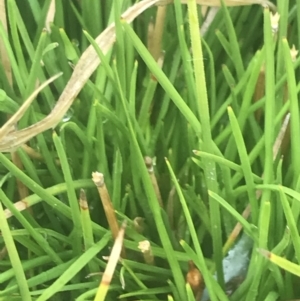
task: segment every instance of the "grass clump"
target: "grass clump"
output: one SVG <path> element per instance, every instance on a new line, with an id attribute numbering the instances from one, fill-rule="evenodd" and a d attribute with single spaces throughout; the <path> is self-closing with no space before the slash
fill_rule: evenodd
<path id="1" fill-rule="evenodd" d="M 299 179 L 299 147 L 298 66 L 297 49 L 300 45 L 297 3 L 280 0 L 276 3 L 278 14 L 249 1 L 242 2 L 250 5 L 230 7 L 236 1 L 220 1 L 217 8 L 206 7 L 204 1 L 140 1 L 61 1 L 25 1 L 21 3 L 9 0 L 0 17 L 1 59 L 0 200 L 1 257 L 0 296 L 3 300 L 165 300 L 287 300 L 299 298 L 298 280 L 300 251 L 298 222 L 300 210 Z"/>

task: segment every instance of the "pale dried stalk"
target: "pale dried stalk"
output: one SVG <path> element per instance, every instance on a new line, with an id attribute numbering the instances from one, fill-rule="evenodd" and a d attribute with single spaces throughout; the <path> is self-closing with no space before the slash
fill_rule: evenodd
<path id="1" fill-rule="evenodd" d="M 22 117 L 39 92 L 52 82 L 59 77 L 63 73 L 59 73 L 49 79 L 36 89 L 22 105 L 16 113 L 1 127 L 0 132 L 0 152 L 14 151 L 18 147 L 27 141 L 28 136 L 24 128 L 24 130 L 17 131 L 13 129 L 15 125 Z M 28 130 L 27 131 L 35 132 L 35 128 L 36 124 L 25 129 Z M 41 132 L 37 132 L 35 135 L 39 134 Z M 30 138 L 34 136 L 33 134 Z"/>
<path id="2" fill-rule="evenodd" d="M 157 10 L 156 19 L 153 33 L 152 38 L 152 44 L 151 42 L 152 47 L 151 52 L 149 48 L 149 51 L 152 55 L 155 61 L 156 61 L 160 58 L 162 51 L 162 40 L 166 15 L 166 6 L 159 6 Z"/>
<path id="3" fill-rule="evenodd" d="M 13 88 L 12 70 L 11 65 L 9 58 L 8 53 L 4 45 L 4 43 L 0 43 L 0 57 L 1 63 L 5 72 L 7 80 L 11 88 L 12 86 Z M 6 35 L 8 31 L 7 26 L 6 6 L 4 0 L 0 0 L 0 21 L 4 28 Z M 22 199 L 26 198 L 29 194 L 29 191 L 27 187 L 18 179 L 16 179 L 17 188 L 20 198 Z M 17 152 L 13 152 L 12 155 L 12 161 L 18 168 L 22 170 L 23 169 L 23 165 Z M 11 115 L 7 115 L 7 119 L 9 119 Z"/>
<path id="4" fill-rule="evenodd" d="M 155 264 L 154 257 L 151 246 L 151 243 L 147 240 L 143 240 L 145 241 L 140 241 L 138 244 L 138 248 L 143 254 L 145 262 L 146 263 L 150 265 L 154 265 Z"/>
<path id="5" fill-rule="evenodd" d="M 13 129 L 14 124 L 22 117 L 25 111 L 23 107 L 27 101 L 24 104 L 15 115 L 19 115 L 20 117 L 12 119 L 0 129 L 0 152 L 9 152 L 13 151 L 18 147 L 25 143 L 32 138 L 46 130 L 53 128 L 58 124 L 66 113 L 81 90 L 93 72 L 94 72 L 101 62 L 93 46 L 91 44 L 84 52 L 80 58 L 73 72 L 71 77 L 53 109 L 47 117 L 40 121 L 22 130 L 17 130 Z M 129 9 L 120 16 L 128 23 L 130 23 L 145 10 L 154 5 L 166 5 L 173 2 L 173 0 L 143 0 L 129 8 Z M 115 31 L 115 24 L 111 23 L 95 40 L 105 55 L 109 51 L 115 41 L 116 36 Z M 271 2 L 264 0 L 226 0 L 225 3 L 229 6 L 235 6 L 256 4 L 267 5 L 274 8 L 274 6 Z M 196 0 L 197 4 L 211 6 L 220 6 L 220 0 Z M 181 3 L 187 3 L 188 0 L 182 0 Z M 30 100 L 27 104 L 31 104 Z"/>
<path id="6" fill-rule="evenodd" d="M 151 181 L 153 187 L 159 204 L 162 209 L 163 207 L 163 203 L 159 187 L 154 171 L 153 160 L 148 156 L 147 155 L 144 159 Z"/>
<path id="7" fill-rule="evenodd" d="M 120 258 L 121 252 L 123 247 L 123 243 L 125 232 L 126 225 L 125 221 L 122 225 L 121 229 L 119 230 L 118 235 L 113 246 L 110 256 L 104 272 L 98 289 L 94 300 L 104 300 L 106 294 L 111 282 L 118 262 Z"/>
<path id="8" fill-rule="evenodd" d="M 45 22 L 45 26 L 48 32 L 50 33 L 51 31 L 50 25 L 53 21 L 55 16 L 56 8 L 55 0 L 51 0 L 51 2 L 49 6 Z"/>
<path id="9" fill-rule="evenodd" d="M 116 216 L 114 208 L 108 191 L 104 181 L 104 177 L 102 173 L 97 172 L 93 172 L 92 175 L 92 179 L 96 186 L 98 190 L 102 203 L 108 223 L 112 233 L 113 237 L 116 239 L 117 236 L 119 232 L 119 227 Z"/>

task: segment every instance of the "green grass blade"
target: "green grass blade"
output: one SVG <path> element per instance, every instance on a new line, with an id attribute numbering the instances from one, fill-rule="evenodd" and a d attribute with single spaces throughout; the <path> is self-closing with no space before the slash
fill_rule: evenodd
<path id="1" fill-rule="evenodd" d="M 58 155 L 61 165 L 64 176 L 67 186 L 67 193 L 70 206 L 72 215 L 73 227 L 74 227 L 73 246 L 74 254 L 79 255 L 81 252 L 81 247 L 82 229 L 80 213 L 79 207 L 75 190 L 69 164 L 68 165 L 68 160 L 62 144 L 61 140 L 54 131 L 53 135 L 53 139 Z"/>
<path id="2" fill-rule="evenodd" d="M 28 300 L 28 301 L 32 300 L 28 286 L 24 270 L 23 270 L 21 261 L 16 247 L 6 218 L 3 209 L 1 202 L 0 205 L 0 223 L 1 233 L 5 243 L 11 263 L 12 264 L 15 275 L 19 288 L 20 293 L 23 300 Z M 2 193 L 2 190 L 0 190 L 0 193 Z M 0 198 L 2 199 L 1 195 Z"/>
<path id="3" fill-rule="evenodd" d="M 198 13 L 196 3 L 195 1 L 189 0 L 188 3 L 188 10 L 191 39 L 195 77 L 196 91 L 196 99 L 198 111 L 198 115 L 200 118 L 202 128 L 206 129 L 202 133 L 202 143 L 200 144 L 203 151 L 213 153 L 213 144 L 210 123 L 210 118 L 207 94 L 206 82 L 204 70 L 203 57 L 201 42 L 201 39 L 199 33 Z M 221 224 L 219 203 L 215 202 L 210 196 L 209 200 L 210 208 L 210 214 L 212 234 L 214 259 L 219 282 L 222 288 L 224 285 L 224 280 L 222 264 L 222 260 L 223 256 L 222 251 L 222 233 Z M 215 162 L 207 159 L 204 163 L 204 171 L 207 189 L 218 194 L 217 176 Z"/>
<path id="4" fill-rule="evenodd" d="M 2 201 L 5 205 L 14 215 L 17 219 L 27 230 L 30 234 L 44 251 L 47 254 L 51 257 L 56 264 L 58 264 L 62 263 L 61 259 L 58 257 L 56 253 L 42 235 L 37 231 L 35 229 L 25 218 L 15 207 L 7 197 L 4 193 L 2 189 L 0 189 L 0 196 L 2 200 Z"/>
<path id="5" fill-rule="evenodd" d="M 254 180 L 252 174 L 251 164 L 250 164 L 246 148 L 241 131 L 240 130 L 238 122 L 234 114 L 233 110 L 229 106 L 228 113 L 233 134 L 236 143 L 237 151 L 238 149 L 241 164 L 246 183 L 249 201 L 251 205 L 252 219 L 253 223 L 256 224 L 258 220 L 258 202 L 256 197 L 256 193 L 254 184 Z"/>
<path id="6" fill-rule="evenodd" d="M 37 301 L 46 301 L 64 287 L 66 283 L 67 283 L 89 262 L 106 246 L 110 238 L 110 234 L 107 234 L 102 237 L 102 239 L 84 253 L 74 262 L 72 264 L 67 270 L 65 270 L 63 274 L 40 295 L 37 299 Z"/>

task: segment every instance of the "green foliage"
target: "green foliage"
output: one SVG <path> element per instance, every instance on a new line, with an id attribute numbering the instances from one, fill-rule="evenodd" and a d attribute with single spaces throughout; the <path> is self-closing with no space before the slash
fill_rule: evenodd
<path id="1" fill-rule="evenodd" d="M 8 35 L 0 23 L 0 39 L 8 54 L 13 77 L 11 86 L 2 61 L 0 65 L 0 124 L 5 123 L 7 113 L 13 113 L 34 90 L 37 84 L 62 71 L 63 75 L 42 91 L 18 124 L 23 129 L 48 115 L 65 86 L 82 52 L 92 43 L 102 62 L 75 100 L 72 107 L 53 133 L 48 131 L 31 140 L 28 144 L 42 156 L 34 157 L 23 148 L 16 150 L 24 169 L 19 169 L 11 160 L 11 154 L 0 154 L 0 211 L 1 247 L 6 246 L 8 255 L 0 261 L 0 300 L 93 300 L 107 262 L 103 257 L 109 255 L 113 242 L 97 190 L 91 179 L 92 171 L 102 172 L 120 223 L 128 220 L 124 244 L 127 256 L 119 262 L 105 300 L 195 300 L 191 288 L 184 283 L 190 259 L 201 272 L 211 300 L 285 300 L 299 298 L 298 280 L 300 259 L 299 228 L 300 200 L 300 164 L 298 86 L 300 59 L 292 60 L 289 50 L 294 43 L 300 49 L 300 1 L 277 0 L 280 17 L 278 33 L 272 34 L 269 11 L 257 5 L 231 8 L 221 7 L 204 35 L 200 37 L 197 17 L 203 17 L 193 1 L 187 6 L 177 1 L 167 7 L 162 46 L 165 51 L 162 68 L 157 64 L 146 46 L 149 25 L 156 14 L 157 8 L 149 8 L 131 25 L 120 19 L 120 14 L 137 1 L 56 1 L 56 15 L 50 33 L 43 31 L 50 1 L 21 1 L 7 0 Z M 249 256 L 249 268 L 244 280 L 229 298 L 226 294 L 227 281 L 223 274 L 223 258 L 235 239 L 229 236 L 238 221 L 254 243 Z M 114 19 L 116 23 L 116 44 L 105 57 L 94 40 Z M 273 147 L 287 112 L 291 112 L 290 133 L 275 158 Z M 144 161 L 146 155 L 155 159 L 154 170 L 164 208 L 159 205 L 158 196 Z M 146 264 L 137 244 L 144 240 L 150 240 L 155 265 Z M 81 212 L 78 203 L 81 188 L 85 190 L 90 212 Z M 20 202 L 16 181 L 21 181 L 29 190 L 29 196 Z M 253 100 L 264 69 L 263 95 Z M 252 211 L 249 221 L 241 215 L 249 203 Z M 145 218 L 142 230 L 138 232 L 137 217 Z M 32 209 L 20 212 L 20 206 Z M 218 280 L 211 276 L 217 271 Z M 7 208 L 14 217 L 8 216 Z"/>

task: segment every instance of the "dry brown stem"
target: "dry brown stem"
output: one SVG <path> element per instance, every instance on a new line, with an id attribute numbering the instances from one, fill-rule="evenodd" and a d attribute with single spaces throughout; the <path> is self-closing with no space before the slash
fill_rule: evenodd
<path id="1" fill-rule="evenodd" d="M 204 287 L 204 283 L 202 275 L 195 265 L 193 261 L 189 261 L 189 270 L 186 276 L 186 282 L 189 283 L 190 286 L 194 294 L 195 298 L 196 301 L 200 301 L 203 293 Z"/>
<path id="2" fill-rule="evenodd" d="M 80 58 L 73 72 L 71 77 L 53 109 L 47 117 L 40 121 L 28 127 L 21 130 L 14 129 L 15 124 L 23 115 L 25 111 L 22 105 L 15 115 L 20 115 L 20 117 L 11 120 L 0 129 L 0 152 L 11 152 L 29 140 L 42 132 L 55 127 L 61 120 L 66 113 L 81 90 L 89 78 L 99 65 L 101 62 L 93 46 L 91 44 L 84 52 Z M 154 5 L 166 5 L 173 2 L 173 0 L 144 0 L 135 4 L 122 14 L 121 18 L 127 22 L 130 23 L 145 10 Z M 115 24 L 111 23 L 95 40 L 98 45 L 104 54 L 108 52 L 114 43 L 116 38 L 115 29 Z M 229 6 L 233 6 L 257 4 L 273 6 L 269 1 L 261 0 L 226 0 L 225 3 Z M 197 0 L 197 4 L 212 6 L 220 6 L 220 0 Z M 182 3 L 187 3 L 187 0 L 182 0 Z"/>
<path id="3" fill-rule="evenodd" d="M 120 256 L 122 250 L 124 237 L 126 224 L 124 222 L 120 230 L 116 239 L 113 247 L 107 264 L 101 281 L 96 295 L 95 300 L 100 300 L 100 296 L 109 286 L 113 277 L 117 264 L 119 260 Z M 106 289 L 103 288 L 106 287 Z"/>
<path id="4" fill-rule="evenodd" d="M 98 172 L 93 172 L 92 175 L 92 179 L 95 184 L 97 187 L 103 206 L 109 226 L 111 230 L 113 237 L 116 238 L 118 234 L 119 230 L 119 228 L 113 205 L 111 201 L 110 196 L 106 187 L 103 174 Z"/>
<path id="5" fill-rule="evenodd" d="M 153 187 L 159 204 L 161 208 L 162 207 L 163 209 L 163 204 L 159 187 L 157 181 L 154 171 L 153 161 L 152 158 L 151 158 L 147 156 L 147 157 L 144 158 L 145 164 L 147 168 L 151 181 Z"/>

